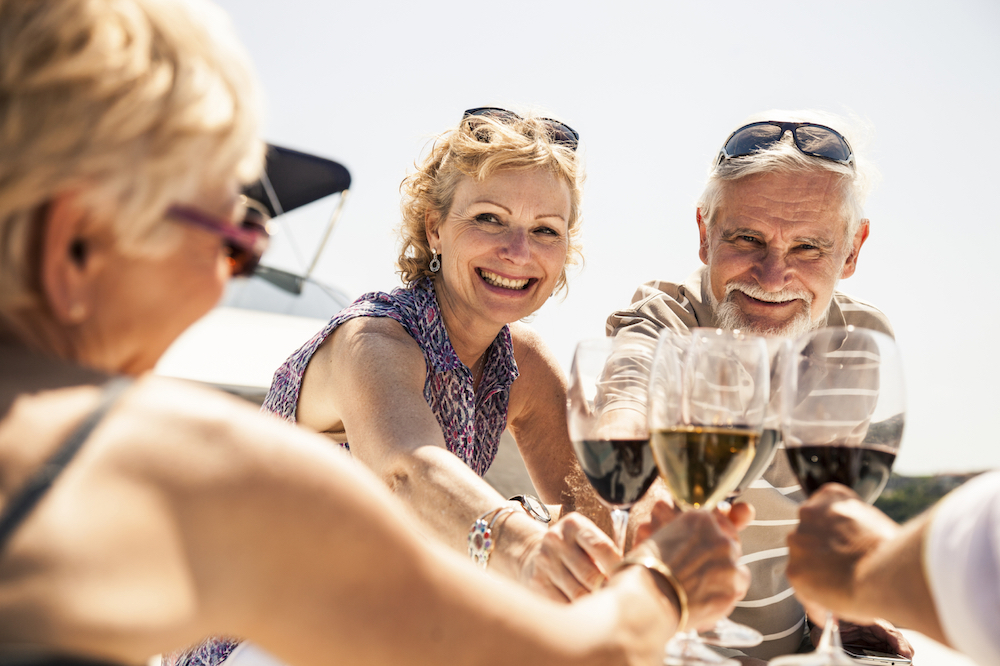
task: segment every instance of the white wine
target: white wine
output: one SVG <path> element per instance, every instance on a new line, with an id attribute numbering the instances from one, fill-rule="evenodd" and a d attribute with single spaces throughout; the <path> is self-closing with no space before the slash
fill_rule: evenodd
<path id="1" fill-rule="evenodd" d="M 736 488 L 747 471 L 754 457 L 759 432 L 728 428 L 685 426 L 666 430 L 654 431 L 651 438 L 652 451 L 661 475 L 677 502 L 686 508 L 712 507 L 725 498 Z"/>

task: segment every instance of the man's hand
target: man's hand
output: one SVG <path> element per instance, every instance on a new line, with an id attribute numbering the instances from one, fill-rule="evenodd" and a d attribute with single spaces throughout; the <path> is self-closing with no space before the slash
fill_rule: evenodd
<path id="1" fill-rule="evenodd" d="M 875 619 L 874 623 L 869 625 L 860 625 L 841 620 L 839 624 L 841 640 L 844 645 L 856 645 L 879 651 L 899 654 L 907 658 L 912 658 L 914 650 L 900 631 L 887 621 L 880 619 Z M 822 634 L 823 626 L 814 624 L 811 630 L 810 637 L 814 646 L 818 646 L 820 638 Z"/>
<path id="2" fill-rule="evenodd" d="M 881 512 L 860 500 L 856 493 L 839 484 L 827 484 L 799 507 L 800 522 L 796 530 L 788 536 L 789 552 L 788 577 L 800 599 L 808 606 L 820 606 L 832 610 L 839 616 L 863 625 L 869 625 L 876 619 L 867 597 L 879 594 L 877 590 L 858 585 L 866 559 L 883 544 L 892 540 L 899 533 L 900 527 Z"/>

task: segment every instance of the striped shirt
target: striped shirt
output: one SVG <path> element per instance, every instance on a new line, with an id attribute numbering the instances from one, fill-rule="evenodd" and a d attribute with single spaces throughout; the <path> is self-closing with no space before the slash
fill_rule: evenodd
<path id="1" fill-rule="evenodd" d="M 786 537 L 798 523 L 798 504 L 806 498 L 784 454 L 779 451 L 763 475 L 740 499 L 755 506 L 756 518 L 741 535 L 743 554 L 740 564 L 748 564 L 752 577 L 750 589 L 731 616 L 732 620 L 755 628 L 765 636 L 762 645 L 730 654 L 743 654 L 767 660 L 779 655 L 797 652 L 805 634 L 805 614 L 784 574 L 788 553 Z M 663 328 L 681 332 L 697 327 L 711 327 L 717 325 L 703 278 L 706 270 L 703 266 L 682 284 L 654 281 L 640 285 L 629 307 L 614 313 L 607 320 L 608 335 L 639 335 L 656 339 Z M 892 336 L 892 329 L 885 315 L 869 304 L 835 291 L 828 311 L 826 325 L 832 327 L 850 325 L 876 330 Z"/>

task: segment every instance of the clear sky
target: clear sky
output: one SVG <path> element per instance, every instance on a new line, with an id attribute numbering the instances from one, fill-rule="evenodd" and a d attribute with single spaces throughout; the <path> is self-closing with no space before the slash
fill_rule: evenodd
<path id="1" fill-rule="evenodd" d="M 880 307 L 892 319 L 907 369 L 909 414 L 897 471 L 912 474 L 1000 467 L 1000 437 L 992 427 L 1000 396 L 1000 317 L 995 294 L 1000 236 L 994 149 L 1000 116 L 1000 4 L 992 0 L 799 2 L 607 2 L 544 0 L 496 3 L 297 0 L 223 0 L 258 69 L 267 108 L 264 136 L 269 141 L 330 157 L 348 166 L 354 178 L 350 199 L 316 275 L 352 295 L 399 285 L 394 269 L 400 182 L 433 135 L 457 123 L 464 109 L 484 105 L 543 110 L 579 130 L 588 174 L 584 202 L 585 267 L 572 276 L 567 298 L 551 300 L 531 321 L 567 367 L 577 340 L 602 335 L 605 316 L 628 303 L 636 285 L 654 278 L 680 281 L 698 266 L 695 206 L 710 162 L 727 136 L 749 114 L 768 109 L 814 108 L 859 118 L 872 129 L 867 141 L 854 146 L 875 162 L 883 177 L 866 205 L 872 233 L 861 253 L 857 274 L 839 287 Z M 320 201 L 291 220 L 302 229 L 320 227 L 331 207 Z M 288 256 L 272 257 L 271 264 L 295 266 Z"/>

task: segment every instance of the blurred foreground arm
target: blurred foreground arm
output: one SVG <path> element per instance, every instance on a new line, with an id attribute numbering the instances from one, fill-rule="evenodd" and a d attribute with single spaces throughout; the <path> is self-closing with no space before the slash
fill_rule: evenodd
<path id="1" fill-rule="evenodd" d="M 801 506 L 799 528 L 789 537 L 790 557 L 788 576 L 800 597 L 809 603 L 820 604 L 851 621 L 869 624 L 877 616 L 914 629 L 958 649 L 983 663 L 1000 663 L 1000 505 L 1000 474 L 994 473 L 969 482 L 929 512 L 900 527 L 876 509 L 861 502 L 853 492 L 836 484 L 827 485 Z"/>

